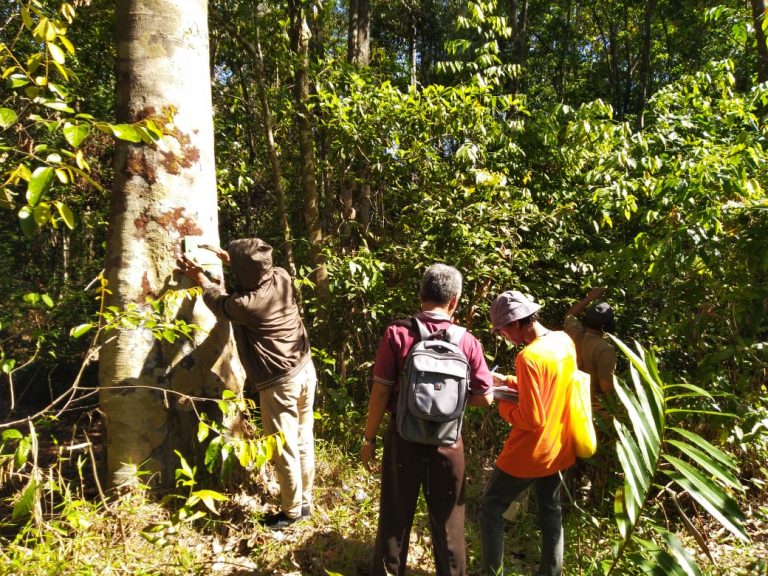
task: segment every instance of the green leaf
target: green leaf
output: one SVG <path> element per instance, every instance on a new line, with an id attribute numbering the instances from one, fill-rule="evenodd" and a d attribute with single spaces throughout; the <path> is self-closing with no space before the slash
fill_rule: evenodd
<path id="1" fill-rule="evenodd" d="M 53 181 L 55 175 L 53 167 L 41 167 L 35 169 L 29 182 L 26 197 L 28 204 L 32 207 L 36 206 L 45 192 L 47 191 Z"/>
<path id="2" fill-rule="evenodd" d="M 0 128 L 5 129 L 11 126 L 17 121 L 18 117 L 15 111 L 9 108 L 0 108 Z"/>
<path id="3" fill-rule="evenodd" d="M 713 457 L 720 463 L 734 471 L 738 470 L 738 467 L 731 457 L 702 437 L 694 433 L 684 429 L 676 427 L 670 427 L 668 430 L 676 433 L 696 445 L 707 454 Z"/>
<path id="4" fill-rule="evenodd" d="M 66 57 L 63 50 L 57 45 L 51 42 L 47 44 L 48 51 L 52 59 L 56 62 L 60 64 L 64 64 L 66 60 Z"/>
<path id="5" fill-rule="evenodd" d="M 668 443 L 676 447 L 689 457 L 713 476 L 720 480 L 722 483 L 735 489 L 743 492 L 744 488 L 736 477 L 729 471 L 719 465 L 717 461 L 699 449 L 684 442 L 673 440 L 668 440 Z"/>
<path id="6" fill-rule="evenodd" d="M 628 457 L 630 458 L 629 462 L 632 466 L 632 473 L 642 487 L 643 499 L 651 483 L 652 473 L 655 469 L 656 461 L 650 467 L 646 466 L 642 453 L 635 440 L 629 433 L 628 429 L 618 421 L 614 421 L 621 445 L 624 446 Z"/>
<path id="7" fill-rule="evenodd" d="M 75 216 L 71 210 L 63 202 L 58 201 L 53 202 L 66 226 L 70 229 L 74 229 L 76 224 Z"/>
<path id="8" fill-rule="evenodd" d="M 62 131 L 64 136 L 69 145 L 75 148 L 79 147 L 82 142 L 86 139 L 90 131 L 90 125 L 87 123 L 80 123 L 76 124 L 66 123 Z"/>
<path id="9" fill-rule="evenodd" d="M 46 202 L 39 204 L 33 208 L 33 216 L 35 223 L 38 227 L 42 227 L 51 221 L 51 216 L 50 205 Z"/>
<path id="10" fill-rule="evenodd" d="M 36 227 L 33 216 L 33 209 L 29 206 L 23 206 L 18 213 L 21 229 L 25 236 L 32 237 L 36 231 Z"/>
<path id="11" fill-rule="evenodd" d="M 134 127 L 128 124 L 118 124 L 114 125 L 110 125 L 111 132 L 118 139 L 134 143 L 138 143 L 141 142 L 141 136 Z"/>
<path id="12" fill-rule="evenodd" d="M 53 308 L 54 307 L 54 303 L 50 296 L 47 294 L 42 294 L 41 298 L 42 298 L 43 303 L 49 308 Z"/>
<path id="13" fill-rule="evenodd" d="M 665 470 L 664 473 L 676 482 L 683 488 L 717 520 L 734 535 L 745 541 L 750 541 L 743 527 L 745 519 L 736 502 L 729 497 L 710 480 L 689 464 L 668 454 L 663 457 L 674 466 L 675 470 Z"/>
<path id="14" fill-rule="evenodd" d="M 632 395 L 618 382 L 615 382 L 615 390 L 617 395 L 627 411 L 633 426 L 634 431 L 648 471 L 654 468 L 654 463 L 658 458 L 660 447 L 660 439 L 659 432 L 656 428 L 655 423 L 649 420 L 647 411 L 639 405 L 637 399 Z"/>
<path id="15" fill-rule="evenodd" d="M 664 536 L 672 556 L 676 561 L 679 566 L 687 576 L 701 576 L 701 572 L 697 565 L 688 552 L 683 546 L 679 540 L 675 535 L 665 531 Z"/>
<path id="16" fill-rule="evenodd" d="M 633 524 L 637 521 L 643 502 L 644 491 L 634 475 L 634 470 L 632 466 L 628 461 L 629 457 L 627 453 L 626 448 L 623 444 L 617 443 L 617 453 L 621 466 L 625 473 L 625 483 L 623 493 L 623 511 L 629 521 Z"/>
<path id="17" fill-rule="evenodd" d="M 221 502 L 229 500 L 227 496 L 212 490 L 200 490 L 192 493 L 191 495 L 200 499 L 209 510 L 215 514 L 219 514 L 218 513 L 215 503 L 217 501 Z"/>
<path id="18" fill-rule="evenodd" d="M 10 429 L 3 431 L 2 436 L 3 441 L 12 440 L 17 440 L 23 438 L 23 434 L 19 430 L 15 429 Z"/>
<path id="19" fill-rule="evenodd" d="M 221 448 L 223 440 L 222 436 L 218 436 L 210 441 L 206 450 L 204 462 L 206 468 L 209 472 L 213 472 L 216 468 L 221 458 Z"/>
<path id="20" fill-rule="evenodd" d="M 59 100 L 46 100 L 40 103 L 51 109 L 63 112 L 70 113 L 74 113 L 74 109 L 64 102 Z"/>
<path id="21" fill-rule="evenodd" d="M 94 327 L 94 323 L 85 323 L 72 328 L 70 331 L 70 336 L 74 338 L 78 338 L 84 335 Z"/>
<path id="22" fill-rule="evenodd" d="M 29 11 L 29 7 L 26 6 L 22 8 L 21 13 L 23 25 L 27 28 L 32 28 L 34 22 L 31 16 Z"/>
<path id="23" fill-rule="evenodd" d="M 33 477 L 28 483 L 21 496 L 14 506 L 12 514 L 12 519 L 15 521 L 23 520 L 31 516 L 34 510 L 37 501 L 38 491 L 38 483 Z"/>
<path id="24" fill-rule="evenodd" d="M 627 515 L 625 501 L 625 486 L 619 486 L 615 492 L 614 501 L 614 514 L 620 534 L 625 541 L 628 537 L 630 532 L 631 526 Z"/>

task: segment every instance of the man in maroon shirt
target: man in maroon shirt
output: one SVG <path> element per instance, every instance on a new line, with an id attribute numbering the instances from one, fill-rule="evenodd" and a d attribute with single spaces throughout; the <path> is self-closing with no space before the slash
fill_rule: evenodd
<path id="1" fill-rule="evenodd" d="M 376 434 L 385 413 L 390 412 L 389 424 L 384 434 L 379 519 L 371 576 L 405 575 L 409 539 L 419 492 L 423 486 L 428 509 L 437 576 L 457 576 L 466 574 L 464 523 L 464 451 L 462 437 L 451 446 L 436 446 L 405 441 L 398 433 L 395 414 L 401 376 L 406 357 L 419 335 L 408 324 L 394 323 L 388 326 L 381 341 L 373 369 L 374 378 L 361 452 L 361 460 L 368 470 L 375 455 Z M 440 263 L 428 268 L 423 278 L 420 295 L 421 311 L 415 316 L 432 332 L 449 327 L 461 294 L 462 276 L 455 268 Z M 466 332 L 459 343 L 470 364 L 470 384 L 467 404 L 475 406 L 489 406 L 492 402 L 492 378 L 477 338 Z"/>

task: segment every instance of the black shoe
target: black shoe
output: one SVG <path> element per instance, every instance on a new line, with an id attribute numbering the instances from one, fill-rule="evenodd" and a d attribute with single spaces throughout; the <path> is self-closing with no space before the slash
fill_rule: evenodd
<path id="1" fill-rule="evenodd" d="M 292 518 L 288 516 L 282 511 L 277 513 L 268 515 L 264 518 L 263 523 L 269 530 L 277 531 L 285 529 L 301 519 L 301 517 Z"/>
<path id="2" fill-rule="evenodd" d="M 312 516 L 312 510 L 311 505 L 303 505 L 301 509 L 301 518 L 308 518 Z"/>

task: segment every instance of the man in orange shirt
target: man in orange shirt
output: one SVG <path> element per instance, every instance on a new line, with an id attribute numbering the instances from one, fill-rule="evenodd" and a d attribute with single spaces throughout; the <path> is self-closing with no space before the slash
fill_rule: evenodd
<path id="1" fill-rule="evenodd" d="M 492 330 L 517 345 L 526 345 L 515 359 L 516 376 L 508 377 L 506 384 L 518 391 L 519 402 L 499 401 L 499 413 L 512 427 L 485 487 L 481 509 L 482 574 L 503 576 L 504 528 L 503 512 L 531 485 L 535 487 L 537 497 L 539 525 L 542 533 L 541 557 L 538 576 L 559 576 L 562 572 L 564 542 L 560 498 L 561 472 L 574 464 L 576 458 L 571 435 L 569 411 L 570 390 L 576 366 L 575 346 L 566 332 L 549 330 L 540 323 L 536 314 L 541 307 L 518 291 L 506 291 L 498 297 L 490 309 Z"/>

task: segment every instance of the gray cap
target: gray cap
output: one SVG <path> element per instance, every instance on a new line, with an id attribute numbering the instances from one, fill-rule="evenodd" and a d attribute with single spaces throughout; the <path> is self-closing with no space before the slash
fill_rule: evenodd
<path id="1" fill-rule="evenodd" d="M 499 295 L 493 303 L 490 310 L 490 316 L 492 324 L 492 333 L 496 333 L 505 326 L 510 323 L 530 316 L 539 310 L 542 307 L 528 298 L 520 292 L 515 290 L 510 290 Z"/>

